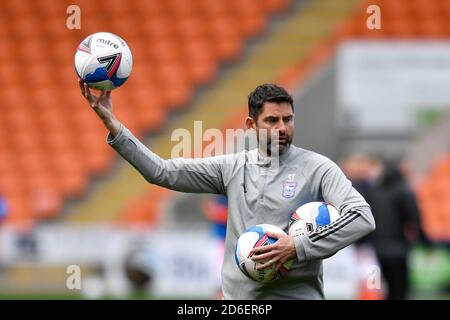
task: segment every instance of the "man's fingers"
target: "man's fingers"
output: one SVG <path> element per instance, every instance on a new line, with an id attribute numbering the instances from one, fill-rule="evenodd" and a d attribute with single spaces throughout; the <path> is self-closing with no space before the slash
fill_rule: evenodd
<path id="1" fill-rule="evenodd" d="M 89 101 L 90 102 L 95 101 L 95 99 L 92 94 L 86 82 L 85 84 L 84 82 L 85 96 Z"/>
<path id="2" fill-rule="evenodd" d="M 278 233 L 270 232 L 267 231 L 266 234 L 268 236 L 275 239 L 279 239 L 279 238 L 284 235 Z"/>
<path id="3" fill-rule="evenodd" d="M 277 262 L 275 266 L 270 275 L 271 277 L 275 275 L 282 266 L 284 264 L 281 262 Z"/>
<path id="4" fill-rule="evenodd" d="M 273 258 L 268 261 L 257 265 L 256 268 L 258 270 L 260 270 L 272 267 L 273 265 L 277 263 L 278 259 L 277 258 Z"/>
<path id="5" fill-rule="evenodd" d="M 110 98 L 111 94 L 111 90 L 107 90 L 106 93 L 106 97 L 109 98 Z"/>
<path id="6" fill-rule="evenodd" d="M 85 92 L 84 85 L 83 81 L 80 79 L 78 79 L 79 86 L 81 91 L 82 95 L 85 96 Z"/>
<path id="7" fill-rule="evenodd" d="M 276 248 L 276 247 L 273 243 L 272 245 L 262 246 L 253 248 L 250 252 L 251 255 L 260 254 L 268 252 Z"/>
<path id="8" fill-rule="evenodd" d="M 96 108 L 98 106 L 99 102 L 104 96 L 104 92 L 103 91 L 100 95 L 100 96 L 97 97 L 92 105 L 93 108 Z"/>
<path id="9" fill-rule="evenodd" d="M 269 252 L 267 253 L 255 255 L 254 255 L 250 258 L 254 261 L 265 261 L 269 259 L 274 255 Z"/>
<path id="10" fill-rule="evenodd" d="M 108 95 L 108 91 L 104 90 L 102 90 L 100 94 L 95 100 L 95 101 L 92 106 L 95 108 L 96 107 L 97 107 L 101 99 L 102 99 Z"/>

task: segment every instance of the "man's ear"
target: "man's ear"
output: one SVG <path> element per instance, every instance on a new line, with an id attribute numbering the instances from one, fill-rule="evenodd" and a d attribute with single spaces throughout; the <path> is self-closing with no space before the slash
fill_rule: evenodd
<path id="1" fill-rule="evenodd" d="M 251 117 L 249 116 L 245 118 L 246 127 L 247 129 L 251 129 L 256 130 L 256 124 L 255 120 Z"/>

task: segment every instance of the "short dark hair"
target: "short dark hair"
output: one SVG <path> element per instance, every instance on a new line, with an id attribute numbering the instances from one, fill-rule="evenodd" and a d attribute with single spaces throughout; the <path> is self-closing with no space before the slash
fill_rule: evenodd
<path id="1" fill-rule="evenodd" d="M 285 103 L 283 102 L 289 103 L 294 111 L 293 100 L 292 96 L 283 88 L 275 84 L 262 84 L 249 94 L 248 100 L 249 116 L 256 120 L 259 115 L 262 111 L 264 103 L 266 102 Z"/>

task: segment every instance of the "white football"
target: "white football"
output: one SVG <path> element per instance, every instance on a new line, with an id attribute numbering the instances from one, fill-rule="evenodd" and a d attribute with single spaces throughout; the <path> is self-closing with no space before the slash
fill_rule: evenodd
<path id="1" fill-rule="evenodd" d="M 298 208 L 292 215 L 290 219 L 289 226 L 289 235 L 295 237 L 307 235 L 335 221 L 340 217 L 339 213 L 335 207 L 331 205 L 324 202 L 311 202 L 303 205 Z"/>
<path id="2" fill-rule="evenodd" d="M 90 88 L 102 90 L 112 90 L 117 88 L 125 82 L 131 74 L 133 62 L 131 51 L 125 41 L 118 36 L 114 34 L 106 32 L 99 32 L 89 36 L 81 42 L 76 51 L 74 60 L 75 68 L 79 78 L 85 81 Z"/>
<path id="3" fill-rule="evenodd" d="M 286 262 L 278 272 L 273 275 L 270 275 L 275 267 L 275 264 L 271 267 L 257 271 L 256 266 L 262 263 L 253 261 L 250 252 L 254 247 L 265 246 L 275 243 L 278 240 L 269 236 L 265 233 L 269 232 L 282 234 L 286 234 L 282 229 L 276 226 L 268 224 L 259 224 L 248 229 L 238 238 L 235 248 L 235 256 L 236 262 L 241 272 L 249 278 L 256 281 L 265 283 L 280 279 L 282 278 L 292 265 L 293 260 Z"/>

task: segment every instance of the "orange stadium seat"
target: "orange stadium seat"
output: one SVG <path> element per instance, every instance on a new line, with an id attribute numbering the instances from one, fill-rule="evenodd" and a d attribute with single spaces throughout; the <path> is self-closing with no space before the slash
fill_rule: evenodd
<path id="1" fill-rule="evenodd" d="M 64 39 L 68 37 L 67 30 L 66 28 L 61 28 L 61 25 L 64 25 L 66 22 L 66 16 L 62 16 L 59 12 L 57 16 L 50 16 L 42 21 L 43 25 L 43 37 L 48 41 L 59 41 Z M 75 33 L 72 33 L 72 38 L 79 36 Z"/>
<path id="2" fill-rule="evenodd" d="M 204 23 L 205 23 L 205 27 L 207 31 L 207 35 L 210 41 L 214 41 L 218 43 L 225 39 L 236 39 L 243 35 L 240 34 L 240 30 L 239 26 L 231 17 L 227 16 L 222 17 L 214 18 L 207 19 Z"/>
<path id="3" fill-rule="evenodd" d="M 385 23 L 385 26 L 387 34 L 392 37 L 406 39 L 411 38 L 415 38 L 419 37 L 420 33 L 418 29 L 419 27 L 416 22 L 408 18 L 405 19 L 399 19 L 391 20 Z"/>
<path id="4" fill-rule="evenodd" d="M 404 18 L 408 17 L 412 15 L 412 6 L 404 1 L 402 0 L 392 1 L 387 0 L 383 1 L 377 1 L 373 3 L 379 5 L 383 16 L 384 16 L 388 19 L 397 18 Z"/>
<path id="5" fill-rule="evenodd" d="M 231 61 L 235 59 L 238 55 L 242 49 L 242 42 L 237 39 L 226 39 L 228 40 L 224 40 L 217 44 L 214 48 L 214 53 L 219 59 L 219 61 Z"/>
<path id="6" fill-rule="evenodd" d="M 138 138 L 141 138 L 143 134 L 143 129 L 144 129 L 141 122 L 139 118 L 139 114 L 135 112 L 130 112 L 125 109 L 126 108 L 121 108 L 116 111 L 116 116 L 120 119 L 122 123 L 126 124 L 127 128 L 133 132 Z"/>
<path id="7" fill-rule="evenodd" d="M 450 178 L 450 155 L 446 155 L 439 158 L 435 163 L 432 173 L 437 178 L 441 177 L 445 177 Z"/>
<path id="8" fill-rule="evenodd" d="M 129 19 L 124 19 L 122 18 L 128 16 L 131 12 L 130 4 L 128 2 L 121 0 L 108 0 L 108 5 L 106 6 L 101 6 L 104 11 L 106 16 L 110 19 L 116 21 L 127 20 L 131 20 Z"/>
<path id="9" fill-rule="evenodd" d="M 263 6 L 259 6 L 255 5 L 255 2 L 251 0 L 242 0 L 238 1 L 230 1 L 229 3 L 230 9 L 232 13 L 241 17 L 248 17 L 262 15 L 263 11 Z"/>
<path id="10" fill-rule="evenodd" d="M 195 41 L 206 37 L 206 31 L 200 19 L 193 17 L 186 17 L 175 22 L 175 32 L 180 39 L 185 42 Z"/>
<path id="11" fill-rule="evenodd" d="M 47 87 L 55 82 L 56 79 L 54 79 L 50 76 L 52 72 L 51 65 L 47 64 L 44 57 L 39 57 L 37 54 L 33 61 L 28 60 L 29 66 L 23 68 L 22 72 L 26 80 L 26 84 L 36 90 L 42 87 Z"/>
<path id="12" fill-rule="evenodd" d="M 424 223 L 427 234 L 433 239 L 439 241 L 448 241 L 450 238 L 450 182 L 450 155 L 445 155 L 440 157 L 434 162 L 429 174 L 419 185 L 417 189 L 418 198 L 422 209 Z"/>
<path id="13" fill-rule="evenodd" d="M 42 133 L 38 130 L 29 128 L 32 130 L 21 130 L 16 132 L 18 133 L 11 135 L 10 139 L 12 143 L 10 150 L 12 152 L 16 152 L 19 154 L 42 153 L 42 150 L 40 144 Z"/>
<path id="14" fill-rule="evenodd" d="M 40 153 L 34 152 L 32 153 L 16 155 L 17 164 L 20 171 L 20 176 L 26 180 L 21 182 L 22 184 L 27 185 L 34 177 L 41 176 L 48 177 L 51 173 L 53 169 L 51 166 L 52 163 L 47 160 L 49 159 Z M 20 184 L 20 179 L 18 181 Z"/>
<path id="15" fill-rule="evenodd" d="M 199 4 L 197 0 L 192 1 L 176 0 L 169 0 L 171 1 L 166 1 L 166 4 L 167 12 L 175 18 L 185 18 L 192 17 L 197 14 L 198 14 L 199 10 Z"/>
<path id="16" fill-rule="evenodd" d="M 152 19 L 148 18 L 144 18 L 143 20 L 139 25 L 139 29 L 138 33 L 140 37 L 148 38 L 152 41 L 159 41 L 171 39 L 174 35 L 174 25 L 172 21 L 163 17 L 157 17 Z"/>
<path id="17" fill-rule="evenodd" d="M 444 20 L 438 19 L 427 19 L 420 23 L 419 31 L 419 35 L 424 38 L 434 39 L 432 38 L 441 39 L 449 36 L 449 30 L 446 26 L 446 22 Z"/>
<path id="18" fill-rule="evenodd" d="M 7 41 L 1 41 L 0 44 L 0 68 L 2 68 L 6 66 L 12 61 L 13 61 L 16 54 L 16 46 L 13 42 Z M 0 25 L 4 26 L 3 25 L 2 20 L 0 20 Z M 4 37 L 0 35 L 3 40 L 4 38 L 5 40 L 6 36 Z M 4 79 L 9 79 L 7 78 L 1 78 Z"/>
<path id="19" fill-rule="evenodd" d="M 144 52 L 144 58 L 143 62 L 149 63 L 152 67 L 157 67 L 175 63 L 179 60 L 180 56 L 179 49 L 178 45 L 172 41 L 164 39 L 160 40 L 161 41 L 156 41 L 150 46 L 143 48 Z"/>
<path id="20" fill-rule="evenodd" d="M 178 62 L 176 62 L 169 64 L 160 66 L 159 68 L 155 69 L 155 75 L 157 76 L 158 82 L 165 86 L 169 87 L 178 84 L 185 83 L 186 79 L 186 70 L 184 69 L 182 64 Z"/>
<path id="21" fill-rule="evenodd" d="M 12 101 L 10 99 L 22 99 L 23 93 L 18 90 L 11 88 L 16 85 L 22 84 L 23 79 L 22 75 L 19 71 L 19 68 L 14 64 L 9 64 L 5 63 L 0 65 L 0 75 L 1 79 L 7 79 L 7 83 L 9 87 L 14 91 L 10 93 L 6 88 L 1 88 L 2 92 L 2 101 Z"/>
<path id="22" fill-rule="evenodd" d="M 416 1 L 412 1 L 409 5 L 411 6 L 412 12 L 415 16 L 416 17 L 421 19 L 434 18 L 440 15 L 440 4 L 446 1 L 438 0 L 439 1 L 431 0 L 414 0 Z"/>
<path id="23" fill-rule="evenodd" d="M 191 82 L 195 84 L 203 84 L 210 83 L 213 79 L 216 73 L 217 69 L 215 64 L 209 61 L 205 61 L 204 63 L 198 62 L 192 63 L 188 68 L 187 72 L 190 83 Z"/>
<path id="24" fill-rule="evenodd" d="M 34 192 L 42 188 L 49 189 L 58 190 L 58 186 L 55 183 L 53 178 L 54 172 L 54 168 L 50 171 L 46 171 L 38 170 L 34 172 L 30 175 L 26 177 L 22 183 L 26 187 L 28 194 Z M 49 166 L 52 164 L 46 159 Z"/>
<path id="25" fill-rule="evenodd" d="M 164 2 L 160 1 L 137 0 L 130 3 L 133 7 L 134 5 L 133 10 L 134 15 L 150 20 L 154 19 L 153 18 L 165 15 L 167 12 L 165 7 Z"/>
<path id="26" fill-rule="evenodd" d="M 22 178 L 20 171 L 4 171 L 0 177 L 0 190 L 2 194 L 6 195 L 17 196 L 23 196 L 26 190 L 25 187 L 23 183 L 20 183 L 20 178 Z M 10 166 L 9 166 L 8 168 L 14 168 Z M 18 167 L 17 165 L 16 168 Z"/>
<path id="27" fill-rule="evenodd" d="M 98 176 L 103 175 L 109 170 L 112 163 L 111 158 L 111 154 L 107 153 L 96 152 L 95 150 L 91 150 L 91 151 L 86 153 L 84 160 L 84 164 L 86 167 L 88 173 L 93 176 Z"/>
<path id="28" fill-rule="evenodd" d="M 12 18 L 20 16 L 21 17 L 29 17 L 33 15 L 34 15 L 34 8 L 33 4 L 26 0 L 6 0 L 2 1 L 2 11 L 9 17 L 7 18 Z"/>
<path id="29" fill-rule="evenodd" d="M 10 212 L 7 217 L 7 222 L 8 222 L 15 227 L 22 229 L 23 228 L 30 228 L 29 224 L 34 222 L 32 214 L 30 201 L 26 198 L 20 197 L 14 198 L 8 198 L 8 203 L 10 210 Z"/>
<path id="30" fill-rule="evenodd" d="M 61 65 L 73 65 L 73 60 L 76 48 L 78 43 L 74 42 L 76 41 L 63 39 L 63 40 L 53 42 L 49 49 L 49 56 L 48 58 L 51 63 L 53 67 Z"/>
<path id="31" fill-rule="evenodd" d="M 83 32 L 81 33 L 77 42 L 73 48 L 72 46 L 71 50 L 74 51 L 79 42 L 91 34 L 99 31 L 100 30 L 107 30 L 105 20 L 106 20 L 103 16 L 99 14 L 102 11 L 97 12 L 98 9 L 93 8 L 89 5 L 83 6 L 83 28 L 79 31 Z M 89 13 L 88 8 L 94 9 L 93 13 Z M 91 1 L 90 3 L 96 3 Z M 67 40 L 67 37 L 63 38 Z"/>
<path id="32" fill-rule="evenodd" d="M 183 60 L 184 66 L 187 70 L 187 74 L 189 81 L 195 84 L 202 84 L 207 83 L 211 81 L 215 75 L 217 68 L 214 58 L 213 54 L 209 48 L 206 42 L 202 41 L 192 42 L 187 43 L 184 49 L 184 55 Z"/>
<path id="33" fill-rule="evenodd" d="M 33 213 L 33 217 L 40 220 L 56 218 L 58 214 L 62 208 L 62 203 L 61 199 L 58 195 L 53 189 L 49 188 L 39 188 L 31 194 L 30 201 L 32 205 L 31 209 Z"/>
<path id="34" fill-rule="evenodd" d="M 287 0 L 264 0 L 262 1 L 264 10 L 268 13 L 278 13 L 284 11 L 288 7 L 289 3 L 289 1 Z"/>
<path id="35" fill-rule="evenodd" d="M 66 66 L 61 66 L 58 73 L 55 77 L 51 79 L 54 84 L 61 88 L 65 89 L 62 96 L 65 101 L 68 97 L 70 102 L 73 98 L 75 98 L 74 93 L 78 94 L 78 98 L 83 98 L 80 94 L 79 88 L 77 82 L 78 78 L 76 74 L 75 69 L 73 65 L 64 65 Z M 74 99 L 73 102 L 79 102 L 79 99 Z"/>
<path id="36" fill-rule="evenodd" d="M 448 16 L 450 16 L 450 2 L 448 1 L 443 1 L 440 5 L 440 7 L 439 11 L 441 15 L 441 19 L 448 21 Z"/>
<path id="37" fill-rule="evenodd" d="M 262 32 L 265 26 L 266 22 L 266 21 L 262 16 L 258 15 L 249 15 L 251 16 L 244 17 L 241 21 L 240 27 L 242 34 L 243 34 L 247 37 L 253 36 L 258 34 Z"/>
<path id="38" fill-rule="evenodd" d="M 111 32 L 116 34 L 123 38 L 125 38 L 127 43 L 130 47 L 133 52 L 134 52 L 134 50 L 132 46 L 130 41 L 134 40 L 139 33 L 138 25 L 140 24 L 140 21 L 138 21 L 130 19 L 119 19 L 118 21 L 111 24 L 105 29 L 103 30 L 108 30 L 108 32 Z M 126 30 L 126 32 L 123 31 Z"/>
<path id="39" fill-rule="evenodd" d="M 146 128 L 153 131 L 158 128 L 162 125 L 166 118 L 166 111 L 163 100 L 161 96 L 157 90 L 151 90 L 139 89 L 134 92 L 132 100 L 134 107 L 132 112 L 136 113 L 139 119 L 144 123 Z"/>
<path id="40" fill-rule="evenodd" d="M 154 224 L 158 221 L 161 210 L 160 206 L 172 193 L 171 191 L 160 187 L 153 187 L 147 191 L 140 197 L 130 200 L 126 206 L 123 213 L 119 219 L 119 223 L 129 226 L 145 226 Z"/>
<path id="41" fill-rule="evenodd" d="M 176 85 L 169 87 L 165 88 L 164 94 L 164 98 L 167 99 L 169 106 L 173 109 L 180 109 L 184 107 L 190 100 L 191 98 L 191 94 L 190 89 L 182 84 L 180 85 Z"/>
<path id="42" fill-rule="evenodd" d="M 37 118 L 45 117 L 45 112 L 52 112 L 57 104 L 57 100 L 58 92 L 48 90 L 48 86 L 45 86 L 35 88 L 34 86 L 30 86 L 29 94 L 26 96 L 29 97 L 29 106 L 27 112 L 31 112 L 31 113 L 35 112 Z M 55 82 L 50 82 L 49 86 L 53 86 Z"/>
<path id="43" fill-rule="evenodd" d="M 230 61 L 236 58 L 241 49 L 242 45 L 242 40 L 243 34 L 241 33 L 239 28 L 233 20 L 229 18 L 220 18 L 222 19 L 209 20 L 207 25 L 208 35 L 208 44 L 217 60 L 220 61 Z"/>
<path id="44" fill-rule="evenodd" d="M 199 6 L 201 11 L 203 12 L 206 17 L 214 19 L 214 18 L 218 17 L 222 17 L 231 14 L 230 1 L 219 1 L 203 0 L 199 0 Z"/>
<path id="45" fill-rule="evenodd" d="M 34 3 L 34 14 L 39 16 L 46 20 L 47 19 L 54 17 L 58 17 L 59 16 L 60 18 L 65 20 L 66 16 L 61 16 L 61 10 L 60 6 L 55 5 L 53 1 L 49 0 L 41 0 Z M 68 6 L 67 4 L 66 7 Z"/>
<path id="46" fill-rule="evenodd" d="M 24 42 L 39 38 L 43 28 L 36 16 L 20 16 L 15 19 L 10 19 L 11 26 L 12 36 L 16 39 Z"/>

